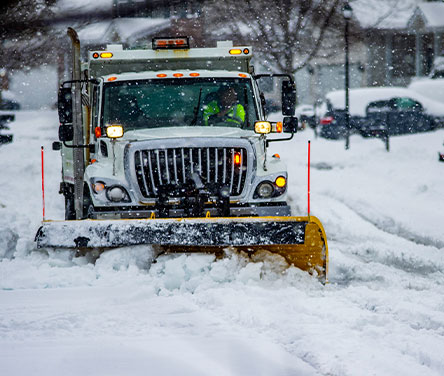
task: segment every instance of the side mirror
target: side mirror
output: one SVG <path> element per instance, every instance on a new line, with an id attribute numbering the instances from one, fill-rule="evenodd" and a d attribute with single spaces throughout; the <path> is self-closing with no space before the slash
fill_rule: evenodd
<path id="1" fill-rule="evenodd" d="M 59 127 L 59 140 L 63 142 L 70 141 L 72 141 L 74 137 L 73 126 L 73 124 L 72 123 L 68 123 L 64 124 L 62 122 Z"/>
<path id="2" fill-rule="evenodd" d="M 58 93 L 58 110 L 59 120 L 61 124 L 72 123 L 73 119 L 72 106 L 72 101 L 73 101 L 71 88 L 61 87 Z"/>
<path id="3" fill-rule="evenodd" d="M 283 131 L 286 133 L 296 133 L 298 128 L 298 120 L 296 117 L 292 116 L 287 116 L 289 117 L 284 117 L 283 122 Z"/>
<path id="4" fill-rule="evenodd" d="M 295 111 L 296 101 L 296 88 L 294 83 L 290 81 L 283 81 L 282 84 L 282 114 L 285 116 L 293 116 Z"/>
<path id="5" fill-rule="evenodd" d="M 260 96 L 261 105 L 265 114 L 266 115 L 267 115 L 266 102 L 264 94 L 261 91 Z"/>

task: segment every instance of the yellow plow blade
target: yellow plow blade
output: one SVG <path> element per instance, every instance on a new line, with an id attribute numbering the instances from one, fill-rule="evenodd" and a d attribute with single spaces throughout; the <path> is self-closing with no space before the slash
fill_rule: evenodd
<path id="1" fill-rule="evenodd" d="M 223 217 L 201 218 L 151 219 L 91 220 L 71 221 L 45 221 L 37 232 L 36 239 L 38 248 L 70 248 L 82 250 L 95 249 L 103 249 L 144 244 L 153 245 L 168 253 L 189 253 L 193 252 L 216 253 L 223 253 L 223 249 L 231 247 L 249 254 L 264 250 L 284 257 L 288 263 L 317 276 L 326 281 L 328 269 L 328 248 L 326 234 L 320 221 L 314 216 L 309 217 Z"/>

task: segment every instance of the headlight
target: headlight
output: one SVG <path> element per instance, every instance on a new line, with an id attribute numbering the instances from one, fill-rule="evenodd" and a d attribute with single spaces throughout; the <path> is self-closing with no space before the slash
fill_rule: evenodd
<path id="1" fill-rule="evenodd" d="M 117 186 L 114 186 L 107 189 L 106 195 L 109 201 L 116 202 L 128 201 L 129 199 L 125 190 L 121 187 Z"/>
<path id="2" fill-rule="evenodd" d="M 271 123 L 267 121 L 259 121 L 255 122 L 255 132 L 261 134 L 267 134 L 271 132 L 271 127 L 272 129 Z"/>
<path id="3" fill-rule="evenodd" d="M 260 198 L 267 198 L 271 197 L 274 191 L 274 188 L 272 184 L 268 182 L 261 182 L 257 188 L 257 193 Z"/>
<path id="4" fill-rule="evenodd" d="M 124 133 L 124 131 L 122 125 L 110 125 L 106 127 L 106 132 L 108 137 L 113 139 L 122 137 Z"/>

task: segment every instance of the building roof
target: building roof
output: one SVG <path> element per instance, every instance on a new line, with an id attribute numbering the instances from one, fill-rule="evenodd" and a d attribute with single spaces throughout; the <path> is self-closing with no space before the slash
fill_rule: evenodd
<path id="1" fill-rule="evenodd" d="M 444 28 L 444 2 L 435 2 L 433 3 L 423 3 L 418 5 L 413 14 L 409 20 L 408 25 L 413 27 L 417 27 L 425 29 L 431 29 Z"/>
<path id="2" fill-rule="evenodd" d="M 117 18 L 107 21 L 97 22 L 86 26 L 78 30 L 80 42 L 87 44 L 127 43 L 130 44 L 141 39 L 145 36 L 151 36 L 154 34 L 171 26 L 171 20 L 162 18 L 144 18 Z M 151 43 L 150 39 L 147 43 Z"/>
<path id="3" fill-rule="evenodd" d="M 422 0 L 356 0 L 351 3 L 352 4 L 354 17 L 363 28 L 368 29 L 403 29 L 407 28 L 409 20 L 417 6 L 420 5 Z"/>

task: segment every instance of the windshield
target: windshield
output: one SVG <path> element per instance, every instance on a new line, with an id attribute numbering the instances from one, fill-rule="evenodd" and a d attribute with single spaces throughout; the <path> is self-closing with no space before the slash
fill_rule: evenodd
<path id="1" fill-rule="evenodd" d="M 180 78 L 178 79 L 157 79 L 108 83 L 104 84 L 104 97 L 102 113 L 102 124 L 106 125 L 120 123 L 127 130 L 150 128 L 184 126 L 223 126 L 253 129 L 254 123 L 258 118 L 250 80 L 233 78 Z"/>

